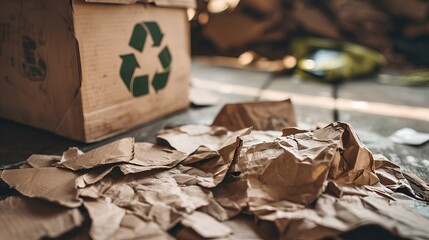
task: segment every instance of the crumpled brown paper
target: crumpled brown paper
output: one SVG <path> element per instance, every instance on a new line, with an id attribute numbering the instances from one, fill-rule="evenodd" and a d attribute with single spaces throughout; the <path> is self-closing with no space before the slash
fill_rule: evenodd
<path id="1" fill-rule="evenodd" d="M 408 209 L 396 203 L 377 196 L 362 197 L 354 195 L 349 195 L 339 198 L 324 194 L 317 200 L 315 208 L 309 208 L 293 211 L 274 211 L 270 214 L 258 217 L 261 219 L 274 221 L 281 234 L 281 239 L 317 239 L 336 236 L 340 233 L 350 231 L 357 228 L 369 225 L 377 225 L 387 230 L 391 233 L 391 237 L 398 236 L 413 239 L 427 239 L 427 228 L 428 218 L 415 213 Z"/>
<path id="2" fill-rule="evenodd" d="M 415 175 L 402 172 L 400 168 L 381 155 L 373 155 L 361 142 L 351 126 L 345 123 L 337 122 L 315 130 L 308 130 L 292 127 L 277 131 L 263 129 L 258 131 L 247 128 L 229 132 L 226 127 L 191 125 L 160 131 L 158 141 L 170 147 L 147 143 L 134 143 L 134 139 L 125 138 L 85 153 L 76 148 L 70 148 L 61 156 L 32 155 L 22 169 L 6 170 L 0 172 L 1 179 L 24 196 L 10 197 L 0 203 L 0 222 L 0 236 L 23 238 L 58 237 L 68 231 L 81 225 L 84 217 L 91 220 L 89 228 L 79 228 L 94 239 L 168 239 L 175 237 L 182 239 L 196 239 L 211 238 L 234 239 L 244 235 L 237 234 L 233 229 L 247 229 L 238 227 L 245 216 L 259 220 L 252 227 L 258 227 L 250 235 L 258 235 L 258 230 L 273 233 L 260 238 L 305 239 L 334 238 L 364 232 L 375 239 L 381 231 L 392 237 L 425 239 L 428 234 L 429 219 L 414 212 L 413 207 L 417 204 L 425 204 L 428 200 L 429 186 Z M 13 225 L 17 222 L 29 225 L 21 228 L 12 227 L 4 216 L 13 218 Z M 46 217 L 30 209 L 30 203 L 46 212 Z M 255 120 L 256 125 L 267 120 L 265 115 Z M 261 129 L 271 126 L 262 124 Z"/>
<path id="3" fill-rule="evenodd" d="M 211 192 L 193 184 L 183 185 L 185 184 L 178 184 L 176 178 L 179 178 L 183 173 L 179 170 L 175 168 L 166 171 L 160 170 L 131 174 L 122 177 L 118 176 L 113 176 L 107 177 L 93 186 L 89 186 L 92 198 L 110 198 L 115 205 L 127 209 L 131 212 L 147 221 L 155 221 L 162 229 L 169 229 L 179 222 L 185 215 L 191 213 L 198 208 L 207 205 L 209 200 L 212 196 Z M 84 192 L 86 189 L 79 189 Z"/>
<path id="4" fill-rule="evenodd" d="M 92 221 L 90 230 L 89 234 L 93 240 L 104 240 L 109 238 L 114 232 L 120 228 L 121 221 L 125 214 L 125 209 L 123 209 L 110 202 L 109 199 L 101 199 L 93 201 L 85 201 L 84 205 L 87 210 Z"/>
<path id="5" fill-rule="evenodd" d="M 204 213 L 196 211 L 191 214 L 187 216 L 182 220 L 181 224 L 188 227 L 193 229 L 196 232 L 203 238 L 222 238 L 226 237 L 232 233 L 231 229 L 227 226 L 217 221 L 210 216 Z"/>
<path id="6" fill-rule="evenodd" d="M 251 208 L 281 201 L 287 201 L 299 204 L 309 205 L 324 191 L 327 179 L 332 179 L 339 183 L 362 185 L 372 185 L 378 182 L 371 153 L 362 144 L 348 124 L 335 123 L 314 131 L 283 131 L 287 134 L 272 141 L 263 141 L 250 146 L 245 140 L 237 162 L 233 171 L 240 173 L 241 177 L 246 179 L 249 186 L 247 194 Z M 254 138 L 249 140 L 256 142 Z"/>
<path id="7" fill-rule="evenodd" d="M 122 219 L 119 228 L 108 238 L 112 240 L 119 239 L 145 239 L 152 240 L 171 239 L 175 239 L 159 227 L 160 226 L 153 222 L 147 222 L 136 216 L 131 214 L 126 214 Z"/>
<path id="8" fill-rule="evenodd" d="M 30 156 L 26 161 L 20 168 L 32 168 L 51 167 L 62 159 L 61 158 L 60 156 L 50 155 L 44 155 L 34 154 Z"/>
<path id="9" fill-rule="evenodd" d="M 78 208 L 70 209 L 39 200 L 20 196 L 11 196 L 0 202 L 0 239 L 14 239 L 16 240 L 39 239 L 43 237 L 58 237 L 62 234 L 79 226 L 83 223 L 84 219 Z"/>
<path id="10" fill-rule="evenodd" d="M 132 160 L 133 156 L 133 151 L 134 139 L 130 138 L 125 138 L 95 149 L 88 152 L 84 154 L 75 156 L 69 159 L 62 160 L 59 166 L 73 170 L 88 169 L 108 164 L 122 162 L 128 162 Z"/>
<path id="11" fill-rule="evenodd" d="M 226 104 L 221 110 L 211 125 L 216 126 L 221 126 L 225 127 L 229 130 L 236 131 L 244 128 L 253 127 L 254 130 L 281 130 L 286 127 L 295 127 L 297 124 L 293 106 L 290 99 L 282 101 L 275 101 L 255 102 L 231 104 Z"/>
<path id="12" fill-rule="evenodd" d="M 372 154 L 364 145 L 360 140 L 350 125 L 345 123 L 332 123 L 326 127 L 315 131 L 315 137 L 319 138 L 324 138 L 328 140 L 339 131 L 343 132 L 340 137 L 336 154 L 331 166 L 329 177 L 339 182 L 348 184 L 352 183 L 358 185 L 373 185 L 379 181 L 375 173 L 374 159 L 373 159 Z"/>
<path id="13" fill-rule="evenodd" d="M 85 186 L 93 184 L 99 181 L 111 172 L 116 168 L 119 168 L 122 173 L 126 175 L 127 174 L 143 172 L 158 169 L 168 169 L 173 167 L 183 160 L 185 157 L 185 153 L 149 143 L 135 143 L 133 150 L 134 154 L 131 160 L 123 163 L 104 164 L 81 176 L 77 180 L 77 186 L 80 188 L 84 188 Z"/>
<path id="14" fill-rule="evenodd" d="M 81 205 L 82 200 L 78 198 L 78 194 L 74 184 L 78 176 L 79 175 L 71 171 L 53 167 L 43 167 L 41 168 L 28 168 L 20 169 L 4 170 L 1 175 L 1 179 L 5 181 L 10 186 L 14 188 L 23 195 L 29 197 L 41 198 L 50 201 L 59 203 L 61 205 L 68 207 L 77 207 Z"/>
<path id="15" fill-rule="evenodd" d="M 409 183 L 402 173 L 399 166 L 395 164 L 389 160 L 384 156 L 380 154 L 374 154 L 373 156 L 374 160 L 375 172 L 380 181 L 381 184 L 390 189 L 394 191 L 403 190 L 407 191 L 414 196 L 414 192 L 411 187 Z"/>
<path id="16" fill-rule="evenodd" d="M 261 137 L 249 135 L 241 137 L 243 142 L 237 162 L 232 169 L 235 177 L 229 177 L 217 187 L 213 191 L 216 203 L 223 207 L 223 212 L 212 204 L 205 210 L 219 220 L 224 220 L 225 216 L 231 217 L 246 209 L 260 219 L 275 222 L 283 239 L 313 239 L 322 237 L 335 236 L 343 232 L 351 231 L 362 225 L 373 224 L 386 229 L 396 236 L 408 236 L 414 227 L 410 224 L 402 227 L 402 232 L 394 233 L 394 225 L 402 224 L 402 220 L 397 216 L 386 216 L 373 219 L 373 216 L 358 215 L 354 221 L 347 221 L 341 218 L 353 213 L 350 208 L 355 204 L 359 205 L 357 201 L 347 205 L 344 215 L 340 214 L 337 218 L 330 215 L 326 216 L 314 209 L 313 204 L 318 204 L 323 202 L 325 198 L 340 199 L 348 199 L 350 195 L 359 200 L 363 198 L 368 199 L 376 198 L 386 202 L 395 201 L 396 197 L 394 192 L 405 189 L 410 195 L 414 195 L 413 191 L 398 167 L 381 155 L 373 155 L 361 142 L 350 125 L 343 123 L 333 123 L 325 127 L 312 131 L 308 131 L 297 129 L 284 129 L 282 137 L 260 135 Z M 392 208 L 401 208 L 404 216 L 411 217 L 414 213 L 397 204 Z M 421 223 L 417 227 L 416 234 L 411 236 L 421 239 L 424 228 Z M 333 213 L 339 211 L 340 207 L 334 208 L 331 203 L 319 208 L 333 209 Z M 428 219 L 419 216 L 419 220 L 428 223 Z M 384 218 L 393 220 L 384 225 Z M 377 209 L 380 213 L 384 209 Z"/>
<path id="17" fill-rule="evenodd" d="M 181 163 L 187 166 L 181 168 L 184 172 L 190 175 L 196 175 L 200 180 L 198 185 L 209 188 L 214 187 L 222 181 L 235 158 L 236 150 L 240 147 L 241 141 L 237 139 L 242 136 L 250 134 L 251 130 L 250 128 L 241 129 L 234 132 L 228 131 L 225 128 L 213 126 L 212 127 L 204 126 L 187 125 L 182 127 L 162 131 L 157 138 L 167 141 L 173 148 L 189 153 L 188 157 Z"/>

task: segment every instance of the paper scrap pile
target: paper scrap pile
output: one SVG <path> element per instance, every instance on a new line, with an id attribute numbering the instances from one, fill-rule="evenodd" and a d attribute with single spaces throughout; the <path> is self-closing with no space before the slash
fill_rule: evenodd
<path id="1" fill-rule="evenodd" d="M 131 138 L 124 138 L 85 153 L 76 148 L 71 148 L 61 156 L 32 155 L 20 169 L 3 170 L 0 174 L 3 181 L 17 191 L 0 202 L 0 239 L 38 239 L 44 237 L 67 239 L 204 239 L 318 239 L 330 237 L 346 239 L 356 237 L 429 239 L 429 218 L 418 213 L 412 208 L 418 204 L 426 204 L 429 199 L 429 186 L 413 174 L 403 174 L 399 168 L 383 156 L 373 154 L 363 145 L 350 125 L 339 122 L 332 123 L 322 128 L 311 130 L 298 129 L 288 120 L 295 118 L 290 111 L 279 113 L 253 103 L 227 106 L 228 110 L 220 114 L 234 113 L 233 108 L 247 109 L 250 114 L 252 108 L 259 108 L 257 115 L 248 114 L 241 122 L 267 129 L 254 130 L 250 127 L 234 130 L 237 126 L 215 126 L 189 125 L 163 130 L 157 136 L 160 145 L 135 141 Z M 264 112 L 284 120 L 283 125 L 289 126 L 278 132 L 279 124 L 266 124 L 267 117 Z M 274 109 L 284 106 L 291 108 L 290 101 L 271 103 Z M 226 122 L 227 115 L 218 117 L 218 122 Z"/>

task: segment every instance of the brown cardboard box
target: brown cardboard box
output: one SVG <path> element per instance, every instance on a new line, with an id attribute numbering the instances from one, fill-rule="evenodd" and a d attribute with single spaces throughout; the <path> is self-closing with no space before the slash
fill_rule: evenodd
<path id="1" fill-rule="evenodd" d="M 18 0 L 0 0 L 0 116 L 22 123 L 51 131 L 63 136 L 86 142 L 96 141 L 172 112 L 185 108 L 188 104 L 188 86 L 190 66 L 188 26 L 186 8 L 195 7 L 192 0 L 171 1 L 167 0 L 154 0 L 149 4 L 128 0 L 37 0 L 30 1 Z"/>

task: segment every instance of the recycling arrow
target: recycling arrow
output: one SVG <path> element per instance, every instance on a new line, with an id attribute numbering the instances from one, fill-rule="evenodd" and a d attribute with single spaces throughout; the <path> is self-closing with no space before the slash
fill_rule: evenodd
<path id="1" fill-rule="evenodd" d="M 133 53 L 119 55 L 122 60 L 120 70 L 120 76 L 123 81 L 129 90 L 135 97 L 149 94 L 149 87 L 151 84 L 156 92 L 166 87 L 170 74 L 171 68 L 172 56 L 169 50 L 168 46 L 164 46 L 158 55 L 158 59 L 164 71 L 158 72 L 158 71 L 153 74 L 153 78 L 150 85 L 150 79 L 148 74 L 140 76 L 134 76 L 135 69 L 141 67 L 137 59 Z M 144 53 L 145 44 L 148 34 L 152 40 L 152 46 L 157 48 L 161 46 L 164 35 L 156 22 L 151 21 L 149 22 L 143 22 L 135 24 L 131 36 L 129 43 L 129 46 L 141 53 Z"/>
<path id="2" fill-rule="evenodd" d="M 158 57 L 164 69 L 167 69 L 163 72 L 158 73 L 155 73 L 153 81 L 152 80 L 152 85 L 156 91 L 162 89 L 166 86 L 167 82 L 170 72 L 170 66 L 172 58 L 170 53 L 168 47 L 164 47 L 164 48 L 158 55 Z"/>
<path id="3" fill-rule="evenodd" d="M 137 60 L 133 54 L 128 54 L 126 55 L 121 55 L 120 57 L 122 58 L 122 62 L 120 70 L 120 75 L 122 79 L 128 88 L 129 90 L 130 88 L 131 82 L 135 69 L 140 67 L 137 61 Z"/>
<path id="4" fill-rule="evenodd" d="M 144 28 L 143 24 L 140 23 L 135 25 L 133 31 L 129 44 L 130 46 L 139 51 L 142 52 L 143 50 L 147 34 L 145 29 Z"/>
<path id="5" fill-rule="evenodd" d="M 160 46 L 161 42 L 163 38 L 163 35 L 157 23 L 155 22 L 145 22 L 144 24 L 148 29 L 151 35 L 153 41 L 153 45 L 151 46 Z"/>

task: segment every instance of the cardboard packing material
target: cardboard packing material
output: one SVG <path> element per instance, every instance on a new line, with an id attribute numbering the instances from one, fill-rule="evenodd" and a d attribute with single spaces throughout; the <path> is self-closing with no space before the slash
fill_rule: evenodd
<path id="1" fill-rule="evenodd" d="M 253 102 L 233 104 L 226 104 L 221 110 L 211 125 L 216 126 L 223 126 L 230 130 L 238 130 L 249 127 L 253 127 L 254 130 L 281 130 L 287 127 L 297 127 L 297 121 L 295 115 L 294 108 L 290 99 L 282 101 L 271 101 Z"/>
<path id="2" fill-rule="evenodd" d="M 416 212 L 415 206 L 427 205 L 429 186 L 415 175 L 403 173 L 400 168 L 381 155 L 373 154 L 362 144 L 351 126 L 345 123 L 337 122 L 315 130 L 308 130 L 291 127 L 279 131 L 262 129 L 256 132 L 248 128 L 230 132 L 227 127 L 192 125 L 162 130 L 158 136 L 159 142 L 168 143 L 170 147 L 144 143 L 136 143 L 130 138 L 125 138 L 85 153 L 75 148 L 68 149 L 62 156 L 31 155 L 24 168 L 0 171 L 0 178 L 24 196 L 11 196 L 0 202 L 0 238 L 36 239 L 45 236 L 61 238 L 62 234 L 72 229 L 83 231 L 93 239 L 213 239 L 240 239 L 258 236 L 262 239 L 311 239 L 353 237 L 360 239 L 402 238 L 427 239 L 429 218 Z M 253 119 L 256 125 L 266 121 L 268 114 Z M 83 224 L 83 217 L 91 220 L 89 228 Z M 36 211 L 31 211 L 29 205 L 38 207 Z"/>
<path id="3" fill-rule="evenodd" d="M 189 45 L 189 33 L 186 8 L 192 8 L 195 4 L 193 0 L 170 1 L 164 0 L 149 1 L 151 4 L 124 0 L 59 0 L 44 0 L 26 1 L 5 0 L 0 3 L 0 116 L 22 123 L 47 130 L 66 137 L 85 142 L 92 142 L 126 130 L 188 106 L 188 86 L 190 66 Z"/>
<path id="4" fill-rule="evenodd" d="M 20 196 L 12 196 L 0 202 L 0 222 L 1 226 L 9 226 L 11 227 L 2 228 L 0 232 L 0 239 L 14 239 L 19 240 L 36 239 L 40 239 L 44 237 L 58 237 L 64 233 L 81 225 L 84 221 L 84 217 L 77 208 L 69 209 L 65 207 L 53 205 L 43 201 L 42 200 L 32 199 Z"/>

